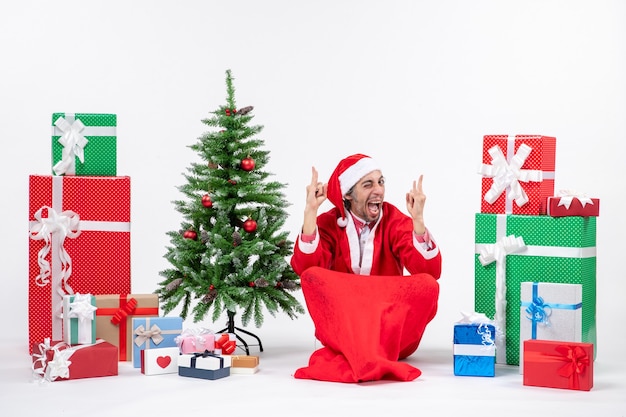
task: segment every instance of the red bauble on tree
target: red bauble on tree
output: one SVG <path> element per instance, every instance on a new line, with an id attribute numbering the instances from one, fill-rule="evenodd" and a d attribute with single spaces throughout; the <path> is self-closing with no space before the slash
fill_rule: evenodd
<path id="1" fill-rule="evenodd" d="M 246 232 L 251 233 L 255 232 L 257 228 L 257 223 L 254 219 L 250 218 L 248 218 L 243 224 L 243 228 Z"/>
<path id="2" fill-rule="evenodd" d="M 195 231 L 191 230 L 186 230 L 183 235 L 183 237 L 187 239 L 196 240 L 197 238 L 197 234 Z"/>
<path id="3" fill-rule="evenodd" d="M 241 161 L 240 165 L 242 170 L 247 171 L 252 171 L 255 167 L 255 163 L 254 159 L 249 156 L 248 156 Z"/>
<path id="4" fill-rule="evenodd" d="M 202 203 L 204 207 L 211 208 L 213 204 L 213 203 L 209 194 L 205 194 L 202 198 Z"/>

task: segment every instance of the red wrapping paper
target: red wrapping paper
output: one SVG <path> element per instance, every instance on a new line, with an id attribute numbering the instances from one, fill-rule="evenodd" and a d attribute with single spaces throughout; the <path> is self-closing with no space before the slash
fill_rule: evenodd
<path id="1" fill-rule="evenodd" d="M 548 197 L 547 214 L 553 217 L 578 216 L 587 217 L 592 216 L 596 217 L 599 216 L 600 200 L 596 198 L 591 198 L 593 204 L 586 203 L 583 207 L 583 205 L 579 198 L 572 198 L 569 208 L 563 205 L 559 205 L 562 197 Z"/>
<path id="2" fill-rule="evenodd" d="M 593 344 L 589 343 L 557 341 L 537 340 L 529 339 L 524 342 L 524 363 L 523 385 L 588 391 L 593 387 Z"/>
<path id="3" fill-rule="evenodd" d="M 69 366 L 69 377 L 57 377 L 52 380 L 57 381 L 97 377 L 114 376 L 118 375 L 117 347 L 105 341 L 100 342 L 89 346 L 81 345 L 77 345 L 73 347 L 84 346 L 76 350 L 69 359 L 71 363 Z M 33 344 L 31 348 L 33 355 L 34 370 L 40 369 L 44 372 L 50 361 L 54 360 L 55 351 L 53 349 L 41 350 L 42 345 L 38 344 Z M 61 341 L 52 341 L 49 346 L 54 346 L 60 343 L 64 345 L 60 350 L 62 350 L 70 348 Z M 46 360 L 40 360 L 38 355 L 44 355 Z"/>
<path id="4" fill-rule="evenodd" d="M 547 198 L 554 195 L 555 154 L 556 150 L 556 138 L 547 136 L 535 135 L 516 135 L 514 142 L 509 143 L 508 135 L 485 135 L 483 139 L 483 165 L 492 165 L 492 157 L 488 151 L 495 146 L 499 147 L 509 163 L 523 143 L 533 148 L 529 155 L 521 166 L 521 170 L 537 170 L 542 172 L 542 181 L 519 182 L 522 188 L 528 197 L 528 202 L 519 207 L 514 200 L 507 205 L 506 198 L 511 189 L 507 188 L 492 204 L 485 200 L 485 195 L 491 188 L 494 182 L 494 178 L 482 177 L 481 213 L 506 214 L 519 214 L 534 215 L 547 214 Z"/>
<path id="5" fill-rule="evenodd" d="M 79 293 L 102 294 L 126 294 L 131 292 L 130 267 L 130 177 L 93 177 L 30 175 L 29 183 L 29 346 L 47 338 L 54 340 L 62 340 L 62 321 L 60 316 L 63 294 Z M 64 218 L 71 219 L 69 230 L 61 245 L 61 238 L 64 234 L 58 228 Z M 45 274 L 46 268 L 39 263 L 49 264 L 49 275 Z"/>

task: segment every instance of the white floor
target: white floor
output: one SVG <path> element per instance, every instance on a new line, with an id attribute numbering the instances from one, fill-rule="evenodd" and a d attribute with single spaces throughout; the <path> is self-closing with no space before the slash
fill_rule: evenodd
<path id="1" fill-rule="evenodd" d="M 382 416 L 419 416 L 442 415 L 475 416 L 578 416 L 597 417 L 626 416 L 626 362 L 599 358 L 595 361 L 594 388 L 588 392 L 530 387 L 524 386 L 517 367 L 497 365 L 495 378 L 455 377 L 452 372 L 451 349 L 425 346 L 407 360 L 422 370 L 422 376 L 411 382 L 382 382 L 358 384 L 347 384 L 293 379 L 293 371 L 306 364 L 315 344 L 311 339 L 263 337 L 263 352 L 252 346 L 250 353 L 260 355 L 260 371 L 253 375 L 236 375 L 213 381 L 180 377 L 176 374 L 152 376 L 143 375 L 129 363 L 120 363 L 119 376 L 55 382 L 44 385 L 33 381 L 30 371 L 30 358 L 17 340 L 3 339 L 0 343 L 0 407 L 3 416 L 90 416 L 137 416 L 146 417 L 169 416 L 263 416 L 272 414 L 301 416 L 342 415 L 351 412 Z"/>

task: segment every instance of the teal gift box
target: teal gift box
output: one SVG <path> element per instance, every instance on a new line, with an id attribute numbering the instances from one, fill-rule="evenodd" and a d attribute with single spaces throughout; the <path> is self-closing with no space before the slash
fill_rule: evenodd
<path id="1" fill-rule="evenodd" d="M 177 347 L 176 338 L 182 333 L 183 319 L 180 317 L 138 317 L 132 319 L 133 355 L 133 368 L 141 368 L 141 350 L 154 348 Z"/>
<path id="2" fill-rule="evenodd" d="M 493 320 L 505 337 L 496 340 L 496 363 L 520 365 L 520 322 L 521 282 L 532 282 L 582 284 L 582 306 L 583 304 L 581 338 L 583 342 L 596 344 L 596 217 L 560 217 L 524 215 L 512 215 L 477 213 L 475 219 L 475 310 L 480 311 Z"/>
<path id="3" fill-rule="evenodd" d="M 54 175 L 103 176 L 117 176 L 117 118 L 116 114 L 76 113 L 52 113 L 52 170 Z"/>
<path id="4" fill-rule="evenodd" d="M 96 341 L 96 322 L 95 317 L 96 305 L 95 296 L 88 294 L 78 294 L 66 295 L 63 298 L 63 305 L 62 309 L 63 315 L 63 341 L 69 345 L 84 344 L 94 344 Z"/>

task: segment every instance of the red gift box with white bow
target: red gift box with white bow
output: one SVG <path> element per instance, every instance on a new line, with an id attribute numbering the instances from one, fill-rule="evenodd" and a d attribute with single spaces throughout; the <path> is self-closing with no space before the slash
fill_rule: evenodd
<path id="1" fill-rule="evenodd" d="M 51 341 L 47 339 L 42 343 L 32 345 L 32 368 L 35 375 L 43 382 L 49 382 L 73 379 L 113 376 L 118 375 L 118 352 L 117 347 L 101 339 L 96 340 L 95 344 L 69 345 L 61 341 Z"/>
<path id="2" fill-rule="evenodd" d="M 483 140 L 483 160 L 477 172 L 482 175 L 481 208 L 480 213 L 537 215 L 546 214 L 547 198 L 554 195 L 556 137 L 537 135 L 484 135 Z"/>
<path id="3" fill-rule="evenodd" d="M 556 196 L 548 197 L 547 214 L 553 217 L 575 216 L 588 217 L 592 216 L 599 217 L 600 200 L 596 198 L 592 198 L 588 197 L 584 194 L 575 191 L 565 190 L 561 190 Z"/>

